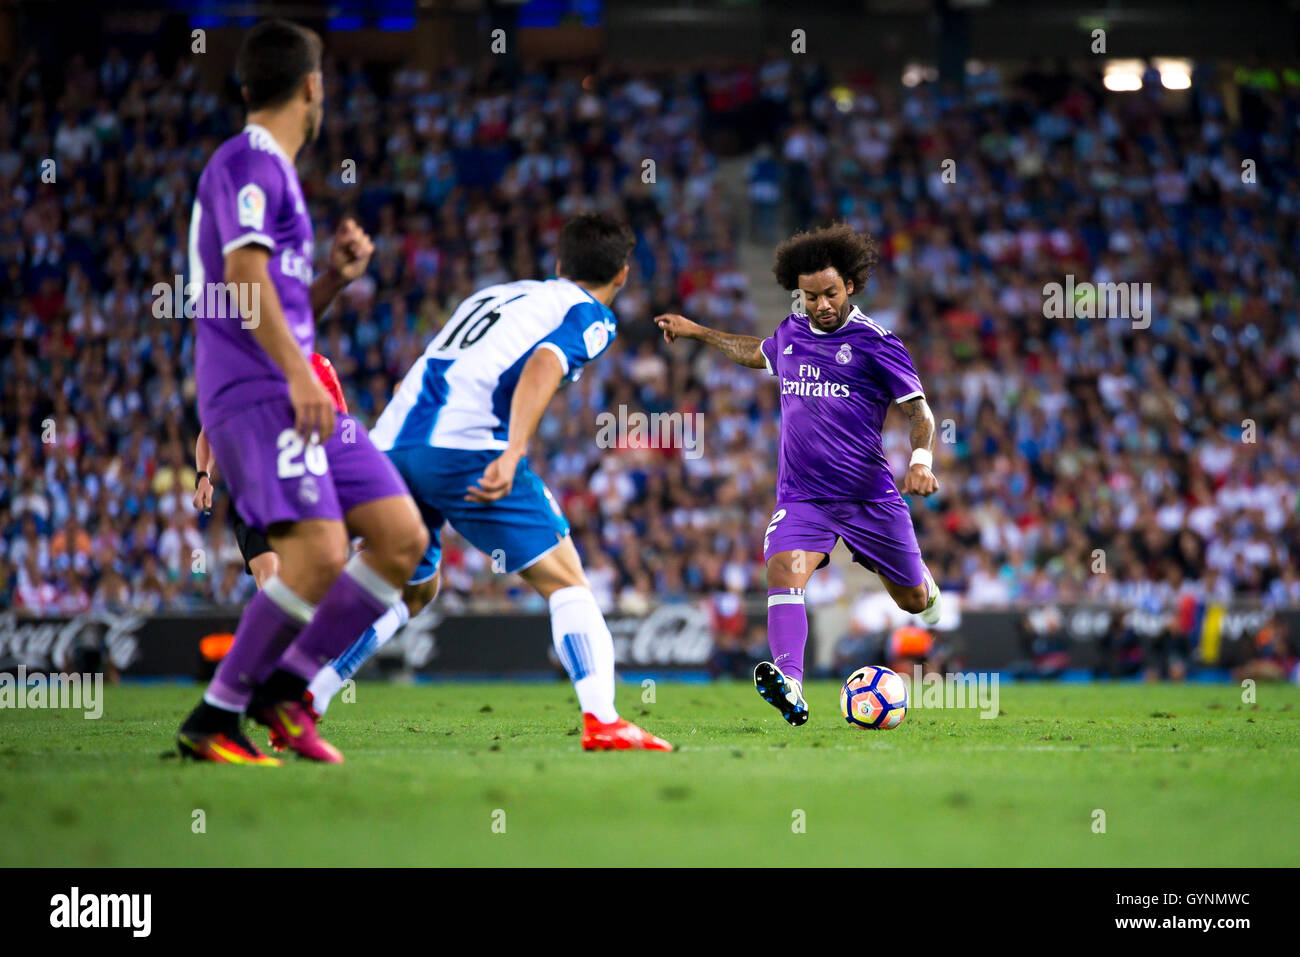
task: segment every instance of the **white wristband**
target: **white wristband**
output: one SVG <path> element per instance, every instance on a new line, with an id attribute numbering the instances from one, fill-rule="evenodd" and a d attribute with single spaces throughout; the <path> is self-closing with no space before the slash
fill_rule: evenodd
<path id="1" fill-rule="evenodd" d="M 909 464 L 909 466 L 922 465 L 928 469 L 933 467 L 933 455 L 931 451 L 927 449 L 918 448 L 913 450 Z"/>

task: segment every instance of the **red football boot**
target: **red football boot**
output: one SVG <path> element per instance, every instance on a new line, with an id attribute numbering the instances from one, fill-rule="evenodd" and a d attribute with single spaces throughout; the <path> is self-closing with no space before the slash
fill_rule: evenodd
<path id="1" fill-rule="evenodd" d="M 237 732 L 233 735 L 222 732 L 204 733 L 182 730 L 177 737 L 177 746 L 182 757 L 208 762 L 273 767 L 281 766 L 282 762 L 278 759 L 261 753 L 242 733 Z"/>
<path id="2" fill-rule="evenodd" d="M 268 727 L 273 740 L 279 739 L 289 748 L 307 758 L 327 763 L 343 763 L 343 756 L 334 746 L 318 735 L 315 714 L 307 703 L 288 700 L 265 705 L 250 712 L 250 716 Z"/>
<path id="3" fill-rule="evenodd" d="M 268 731 L 269 741 L 269 746 L 274 752 L 281 753 L 288 750 L 288 745 L 284 737 L 273 725 Z M 314 709 L 312 695 L 309 690 L 304 696 L 304 701 L 311 716 L 318 724 L 323 716 Z"/>
<path id="4" fill-rule="evenodd" d="M 672 751 L 674 747 L 666 741 L 621 718 L 611 723 L 601 723 L 591 713 L 583 713 L 584 730 L 582 740 L 583 749 L 589 751 L 620 750 L 639 750 Z"/>

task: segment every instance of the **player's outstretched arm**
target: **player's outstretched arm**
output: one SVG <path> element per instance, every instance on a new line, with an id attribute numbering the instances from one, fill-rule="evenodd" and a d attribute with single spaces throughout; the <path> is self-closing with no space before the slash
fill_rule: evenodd
<path id="1" fill-rule="evenodd" d="M 301 436 L 308 437 L 315 431 L 323 441 L 334 432 L 335 410 L 332 398 L 320 383 L 290 329 L 267 268 L 269 252 L 259 245 L 246 245 L 231 251 L 225 258 L 225 277 L 228 283 L 245 283 L 259 286 L 255 314 L 246 318 L 249 330 L 261 347 L 285 375 L 289 386 L 290 400 L 295 413 L 295 428 Z"/>
<path id="2" fill-rule="evenodd" d="M 933 458 L 932 449 L 935 432 L 935 423 L 933 415 L 924 397 L 918 397 L 899 403 L 899 407 L 909 419 L 909 436 L 912 449 L 912 458 L 900 490 L 904 494 L 932 495 L 940 486 L 932 471 Z"/>
<path id="3" fill-rule="evenodd" d="M 751 336 L 723 333 L 703 326 L 683 316 L 676 314 L 664 314 L 654 317 L 655 324 L 663 331 L 665 340 L 670 344 L 679 338 L 698 340 L 716 349 L 733 362 L 751 368 L 765 368 L 766 362 L 761 350 L 762 339 Z"/>
<path id="4" fill-rule="evenodd" d="M 495 501 L 510 494 L 518 462 L 526 455 L 528 446 L 544 412 L 562 382 L 565 371 L 555 353 L 547 348 L 538 348 L 525 363 L 512 398 L 507 446 L 500 456 L 489 464 L 478 484 L 467 489 L 466 500 L 481 503 Z"/>

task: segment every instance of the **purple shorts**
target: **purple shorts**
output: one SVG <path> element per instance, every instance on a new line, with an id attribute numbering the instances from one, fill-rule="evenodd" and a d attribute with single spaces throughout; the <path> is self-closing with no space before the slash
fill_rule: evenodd
<path id="1" fill-rule="evenodd" d="M 288 401 L 280 399 L 255 404 L 205 431 L 220 473 L 242 518 L 251 526 L 265 532 L 274 523 L 319 519 L 341 520 L 352 508 L 382 498 L 410 493 L 387 456 L 374 447 L 365 428 L 350 415 L 337 414 L 335 431 L 324 445 L 306 445 L 294 429 L 294 413 Z"/>
<path id="2" fill-rule="evenodd" d="M 826 553 L 827 557 L 818 567 L 828 564 L 830 554 L 841 537 L 850 549 L 854 561 L 898 585 L 909 587 L 922 584 L 924 577 L 921 555 L 907 503 L 901 498 L 880 502 L 799 502 L 779 503 L 766 530 L 764 545 L 764 560 L 782 552 L 800 550 Z"/>

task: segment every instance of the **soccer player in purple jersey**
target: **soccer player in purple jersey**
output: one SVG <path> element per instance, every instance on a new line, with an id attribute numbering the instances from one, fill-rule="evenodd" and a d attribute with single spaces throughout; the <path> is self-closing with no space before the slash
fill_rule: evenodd
<path id="1" fill-rule="evenodd" d="M 336 407 L 311 368 L 315 319 L 347 283 L 364 273 L 372 247 L 368 236 L 349 219 L 336 231 L 325 275 L 313 277 L 312 228 L 292 158 L 320 132 L 323 110 L 320 37 L 286 21 L 270 20 L 253 27 L 241 45 L 235 66 L 249 111 L 246 129 L 220 146 L 201 174 L 191 217 L 189 283 L 197 326 L 196 373 L 199 414 L 209 445 L 241 517 L 266 535 L 282 563 L 245 608 L 232 645 L 200 702 L 177 733 L 181 755 L 217 762 L 268 765 L 281 762 L 258 751 L 241 731 L 240 716 L 246 712 L 305 758 L 337 763 L 343 756 L 317 733 L 314 715 L 303 698 L 309 681 L 394 603 L 429 542 L 420 514 L 389 459 L 371 444 L 366 429 Z M 367 548 L 348 560 L 349 534 L 363 536 Z"/>
<path id="2" fill-rule="evenodd" d="M 808 631 L 803 592 L 814 571 L 829 563 L 829 554 L 842 537 L 857 562 L 876 573 L 898 606 L 933 625 L 940 615 L 940 592 L 923 561 L 903 494 L 931 495 L 940 487 L 931 469 L 934 420 L 908 352 L 900 340 L 852 305 L 849 298 L 862 290 L 877 260 L 874 242 L 844 224 L 797 235 L 777 247 L 774 273 L 782 288 L 801 291 L 807 315 L 790 314 L 767 339 L 722 333 L 675 314 L 654 317 L 666 340 L 695 339 L 710 345 L 737 364 L 765 370 L 780 380 L 782 417 L 776 508 L 767 527 L 764 548 L 767 573 L 769 642 L 775 660 L 755 667 L 755 683 L 760 695 L 796 727 L 806 722 L 809 713 L 802 692 L 804 653 Z M 899 492 L 884 453 L 882 428 L 890 405 L 898 405 L 909 419 L 912 458 Z"/>

